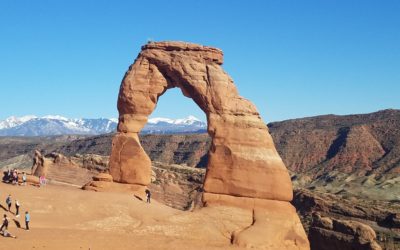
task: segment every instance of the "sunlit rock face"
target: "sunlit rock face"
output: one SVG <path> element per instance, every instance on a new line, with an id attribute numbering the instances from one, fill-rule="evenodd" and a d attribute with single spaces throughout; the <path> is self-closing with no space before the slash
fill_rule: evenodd
<path id="1" fill-rule="evenodd" d="M 208 132 L 212 139 L 204 187 L 203 200 L 206 206 L 230 205 L 256 210 L 253 228 L 236 233 L 234 242 L 239 245 L 251 247 L 256 246 L 278 249 L 308 248 L 308 242 L 295 210 L 289 203 L 292 198 L 292 187 L 289 175 L 285 166 L 276 150 L 272 139 L 255 106 L 249 101 L 240 96 L 231 78 L 222 70 L 223 54 L 219 49 L 200 45 L 181 42 L 154 42 L 144 45 L 138 56 L 125 75 L 120 88 L 118 100 L 119 122 L 116 135 L 113 140 L 110 162 L 110 172 L 115 182 L 144 186 L 149 185 L 151 178 L 151 161 L 141 146 L 138 135 L 156 106 L 159 97 L 170 88 L 178 87 L 186 97 L 190 98 L 206 113 L 208 124 Z M 282 225 L 275 237 L 253 238 L 255 233 L 266 232 L 263 228 L 268 226 L 270 220 L 271 227 L 267 230 L 273 232 L 275 227 Z"/>

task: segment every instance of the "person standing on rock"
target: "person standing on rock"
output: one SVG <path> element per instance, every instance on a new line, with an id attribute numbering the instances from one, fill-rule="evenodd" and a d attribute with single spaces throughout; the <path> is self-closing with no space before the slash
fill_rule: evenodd
<path id="1" fill-rule="evenodd" d="M 146 196 L 146 202 L 148 203 L 152 202 L 150 201 L 151 199 L 151 193 L 149 189 L 147 189 L 145 190 Z"/>
<path id="2" fill-rule="evenodd" d="M 16 198 L 15 203 L 16 213 L 16 217 L 19 217 L 19 212 L 20 204 L 18 200 Z"/>
<path id="3" fill-rule="evenodd" d="M 22 177 L 23 185 L 26 186 L 26 183 L 27 177 L 25 172 L 24 171 Z"/>
<path id="4" fill-rule="evenodd" d="M 13 183 L 12 181 L 13 185 L 18 185 L 18 173 L 16 169 L 14 169 L 13 174 Z"/>
<path id="5" fill-rule="evenodd" d="M 15 185 L 19 185 L 19 177 L 18 173 L 16 173 L 15 178 Z"/>
<path id="6" fill-rule="evenodd" d="M 11 171 L 8 167 L 7 174 L 7 183 L 9 183 L 12 175 L 11 172 Z"/>
<path id="7" fill-rule="evenodd" d="M 6 203 L 8 207 L 8 211 L 11 212 L 11 209 L 12 201 L 10 193 L 6 199 Z"/>
<path id="8" fill-rule="evenodd" d="M 14 186 L 15 184 L 15 170 L 13 170 L 11 180 L 11 182 Z"/>
<path id="9" fill-rule="evenodd" d="M 42 186 L 46 185 L 46 179 L 44 175 L 41 175 L 39 179 L 40 186 Z"/>
<path id="10" fill-rule="evenodd" d="M 4 180 L 6 183 L 10 183 L 11 175 L 11 171 L 8 167 L 7 173 L 6 171 Z"/>
<path id="11" fill-rule="evenodd" d="M 25 222 L 26 230 L 29 231 L 29 225 L 30 219 L 30 215 L 28 211 L 26 211 L 25 214 Z"/>
<path id="12" fill-rule="evenodd" d="M 0 231 L 4 230 L 2 229 L 5 228 L 3 229 L 8 229 L 8 226 L 9 222 L 6 214 L 4 214 L 3 222 L 1 228 L 0 226 Z"/>

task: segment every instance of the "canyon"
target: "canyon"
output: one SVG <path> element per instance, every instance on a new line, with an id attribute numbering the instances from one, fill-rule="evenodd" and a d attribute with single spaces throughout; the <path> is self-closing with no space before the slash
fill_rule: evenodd
<path id="1" fill-rule="evenodd" d="M 399 203 L 399 185 L 398 176 L 395 172 L 397 164 L 384 164 L 380 170 L 380 163 L 395 163 L 399 160 L 398 149 L 399 142 L 398 129 L 400 127 L 398 110 L 384 110 L 375 113 L 349 116 L 328 116 L 303 118 L 268 124 L 269 129 L 278 151 L 289 170 L 295 190 L 293 204 L 297 209 L 303 224 L 308 233 L 311 226 L 312 214 L 318 212 L 331 218 L 360 221 L 369 225 L 377 232 L 377 241 L 386 249 L 393 249 L 400 244 L 398 216 L 400 210 Z M 204 179 L 208 151 L 211 141 L 207 134 L 182 134 L 180 135 L 140 135 L 140 142 L 152 161 L 152 180 L 150 186 L 154 193 L 154 198 L 167 205 L 182 210 L 191 210 L 201 205 L 202 183 Z M 93 136 L 21 137 L 0 137 L 0 164 L 29 170 L 32 165 L 33 150 L 38 149 L 54 162 L 55 154 L 63 155 L 83 168 L 91 172 L 91 176 L 104 171 L 111 149 L 112 134 Z M 356 130 L 360 127 L 368 128 L 369 133 L 376 139 L 366 141 L 365 138 L 337 133 L 345 128 L 350 131 Z M 364 161 L 370 147 L 384 148 L 388 152 L 379 159 Z M 59 175 L 53 176 L 55 180 L 80 186 L 90 179 L 90 175 L 78 183 L 76 178 L 67 178 L 58 170 Z M 346 172 L 324 167 L 327 162 L 336 157 L 337 168 L 350 170 Z M 85 160 L 100 156 L 105 162 L 99 165 L 94 164 L 92 160 Z M 336 148 L 334 141 L 341 142 L 335 154 L 328 154 L 329 148 Z M 382 133 L 383 126 L 387 126 L 386 133 Z M 349 159 L 359 164 L 351 165 Z M 337 157 L 344 154 L 348 157 Z M 320 145 L 314 148 L 314 144 Z M 291 139 L 288 143 L 289 134 Z"/>

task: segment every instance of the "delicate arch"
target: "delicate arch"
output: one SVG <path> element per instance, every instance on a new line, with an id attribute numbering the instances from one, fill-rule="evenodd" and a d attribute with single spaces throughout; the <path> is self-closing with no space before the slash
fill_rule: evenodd
<path id="1" fill-rule="evenodd" d="M 114 138 L 110 160 L 110 173 L 116 182 L 135 184 L 145 186 L 150 183 L 151 171 L 151 161 L 140 145 L 138 134 L 146 123 L 148 116 L 152 113 L 156 106 L 158 98 L 170 88 L 179 87 L 185 96 L 192 98 L 195 102 L 206 114 L 208 122 L 208 132 L 212 139 L 204 187 L 205 193 L 211 195 L 227 195 L 285 201 L 290 201 L 292 197 L 292 188 L 288 172 L 276 150 L 267 128 L 253 104 L 240 96 L 232 80 L 222 69 L 223 55 L 221 50 L 204 46 L 179 42 L 158 42 L 145 45 L 132 66 L 128 70 L 121 84 L 118 101 L 119 118 L 118 131 Z"/>

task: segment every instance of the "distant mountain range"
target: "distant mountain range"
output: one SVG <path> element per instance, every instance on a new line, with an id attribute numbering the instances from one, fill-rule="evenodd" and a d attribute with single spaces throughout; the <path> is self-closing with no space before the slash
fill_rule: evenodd
<path id="1" fill-rule="evenodd" d="M 85 118 L 77 119 L 71 119 L 56 115 L 55 116 L 51 115 L 40 117 L 29 115 L 30 116 L 16 117 L 12 116 L 4 120 L 0 121 L 0 136 L 41 136 L 64 135 L 76 134 L 77 135 L 94 135 L 110 133 L 116 131 L 118 120 L 114 118 L 107 118 L 89 119 Z M 170 134 L 193 133 L 200 133 L 205 132 L 207 128 L 207 124 L 193 116 L 189 116 L 186 118 L 180 119 L 156 118 L 151 118 L 141 132 L 144 134 Z"/>

